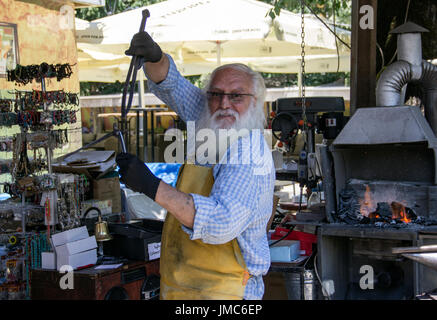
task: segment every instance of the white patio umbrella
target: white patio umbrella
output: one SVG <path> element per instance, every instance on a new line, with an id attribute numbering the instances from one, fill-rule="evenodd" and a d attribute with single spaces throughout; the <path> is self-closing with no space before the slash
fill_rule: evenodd
<path id="1" fill-rule="evenodd" d="M 88 24 L 78 21 L 76 28 L 76 35 L 79 53 L 79 81 L 99 81 L 103 82 L 124 81 L 131 59 L 123 55 L 133 35 L 138 31 L 142 10 L 149 9 L 151 15 L 146 24 L 146 30 L 165 52 L 171 54 L 183 76 L 210 73 L 218 65 L 226 63 L 239 62 L 247 64 L 255 70 L 263 72 L 290 73 L 298 73 L 300 68 L 301 50 L 301 15 L 282 10 L 273 23 L 267 13 L 273 7 L 265 3 L 253 0 L 169 0 L 160 3 L 95 20 Z M 317 19 L 310 15 L 305 15 L 305 48 L 306 72 L 324 72 L 349 71 L 349 59 L 350 53 L 347 47 L 338 42 L 338 54 L 334 35 Z M 350 32 L 337 28 L 337 33 L 341 38 L 350 43 Z"/>

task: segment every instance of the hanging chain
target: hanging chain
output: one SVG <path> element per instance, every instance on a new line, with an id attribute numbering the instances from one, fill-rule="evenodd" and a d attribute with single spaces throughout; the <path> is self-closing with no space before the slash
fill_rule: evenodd
<path id="1" fill-rule="evenodd" d="M 301 0 L 301 98 L 302 108 L 303 132 L 306 136 L 307 126 L 306 107 L 305 84 L 305 80 L 306 76 L 305 71 L 305 32 L 304 13 L 305 3 L 304 5 L 304 0 Z"/>

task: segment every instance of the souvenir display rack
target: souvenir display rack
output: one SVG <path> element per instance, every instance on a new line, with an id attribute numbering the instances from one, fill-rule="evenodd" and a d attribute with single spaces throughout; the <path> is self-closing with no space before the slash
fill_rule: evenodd
<path id="1" fill-rule="evenodd" d="M 8 71 L 8 81 L 13 81 L 19 86 L 35 82 L 40 83 L 41 90 L 24 91 L 18 90 L 10 92 L 14 98 L 0 99 L 0 129 L 6 127 L 19 126 L 20 132 L 13 135 L 0 137 L 0 152 L 12 153 L 8 160 L 0 160 L 0 174 L 9 173 L 12 181 L 2 183 L 4 193 L 10 194 L 11 198 L 0 202 L 0 299 L 20 299 L 29 298 L 30 273 L 33 268 L 41 267 L 41 252 L 52 251 L 50 243 L 50 234 L 56 231 L 63 231 L 80 226 L 81 204 L 90 184 L 84 175 L 53 173 L 51 167 L 54 150 L 63 146 L 69 142 L 69 129 L 64 125 L 76 123 L 79 101 L 77 93 L 69 93 L 62 90 L 50 91 L 46 90 L 46 79 L 55 78 L 58 82 L 72 75 L 71 64 L 42 64 L 25 66 L 17 65 L 15 69 Z"/>

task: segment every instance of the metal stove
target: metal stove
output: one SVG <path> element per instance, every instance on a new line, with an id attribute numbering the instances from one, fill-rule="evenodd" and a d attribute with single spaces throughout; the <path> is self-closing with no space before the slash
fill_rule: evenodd
<path id="1" fill-rule="evenodd" d="M 391 32 L 398 35 L 398 61 L 389 66 L 380 77 L 376 91 L 378 108 L 359 108 L 329 147 L 333 162 L 324 167 L 334 167 L 334 173 L 325 178 L 333 183 L 325 183 L 327 218 L 332 223 L 320 225 L 318 236 L 318 263 L 321 279 L 327 283 L 333 279 L 334 290 L 331 299 L 413 299 L 424 292 L 437 288 L 437 270 L 392 251 L 397 247 L 419 246 L 437 243 L 437 206 L 437 112 L 437 68 L 421 58 L 421 42 L 420 33 L 427 31 L 411 22 L 397 28 Z M 374 224 L 360 217 L 360 211 L 341 216 L 340 201 L 342 193 L 346 188 L 355 191 L 357 203 L 362 203 L 368 195 L 374 208 L 379 203 L 397 201 L 414 210 L 422 223 L 395 223 Z M 403 105 L 407 83 L 419 83 L 424 87 L 423 107 Z"/>

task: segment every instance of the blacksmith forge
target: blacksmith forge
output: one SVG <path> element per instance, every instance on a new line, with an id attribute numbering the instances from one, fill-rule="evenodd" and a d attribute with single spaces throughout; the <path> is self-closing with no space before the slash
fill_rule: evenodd
<path id="1" fill-rule="evenodd" d="M 437 227 L 434 223 L 437 219 L 437 137 L 437 113 L 437 68 L 421 58 L 421 33 L 428 30 L 412 23 L 406 23 L 390 32 L 397 35 L 398 61 L 387 67 L 378 80 L 376 91 L 376 108 L 358 108 L 343 129 L 329 147 L 334 171 L 332 184 L 324 184 L 327 197 L 327 215 L 331 223 L 321 225 L 318 234 L 318 253 L 317 262 L 321 280 L 325 283 L 334 283 L 331 299 L 413 299 L 420 294 L 437 288 L 437 270 L 395 252 L 392 248 L 428 245 L 437 243 Z M 363 223 L 358 210 L 355 218 L 349 214 L 349 223 L 339 217 L 342 192 L 346 189 L 354 191 L 357 204 L 362 204 L 367 197 L 372 200 L 369 206 L 371 211 L 376 209 L 378 203 L 401 202 L 422 218 L 423 223 Z M 405 91 L 408 84 L 413 82 L 422 86 L 424 94 L 421 105 L 405 105 Z M 369 284 L 367 276 L 372 276 L 373 282 Z M 334 201 L 329 203 L 329 194 Z"/>

